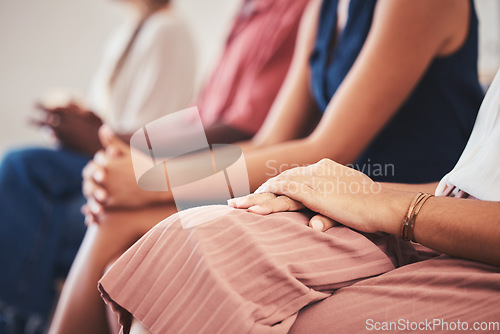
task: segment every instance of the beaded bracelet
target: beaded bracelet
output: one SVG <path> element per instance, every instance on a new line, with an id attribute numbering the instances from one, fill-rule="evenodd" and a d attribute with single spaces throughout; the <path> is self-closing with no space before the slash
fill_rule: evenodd
<path id="1" fill-rule="evenodd" d="M 400 234 L 403 240 L 415 242 L 414 235 L 415 220 L 420 210 L 426 201 L 434 195 L 422 193 L 418 193 L 412 201 L 405 216 L 402 221 Z"/>

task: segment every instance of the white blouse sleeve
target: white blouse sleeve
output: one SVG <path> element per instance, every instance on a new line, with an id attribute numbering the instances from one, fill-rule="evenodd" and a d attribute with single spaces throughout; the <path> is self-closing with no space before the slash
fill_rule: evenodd
<path id="1" fill-rule="evenodd" d="M 186 108 L 191 101 L 195 84 L 196 57 L 193 42 L 186 26 L 180 19 L 170 14 L 161 13 L 149 18 L 143 27 L 115 83 L 110 100 L 110 122 L 115 131 L 122 133 L 130 133 L 142 126 L 162 116 Z"/>
<path id="2" fill-rule="evenodd" d="M 458 162 L 451 172 L 444 176 L 439 185 L 436 191 L 436 195 L 441 195 L 447 186 L 454 186 L 481 200 L 494 201 L 500 202 L 500 71 L 498 71 L 484 99 L 479 111 L 472 133 L 464 150 Z"/>

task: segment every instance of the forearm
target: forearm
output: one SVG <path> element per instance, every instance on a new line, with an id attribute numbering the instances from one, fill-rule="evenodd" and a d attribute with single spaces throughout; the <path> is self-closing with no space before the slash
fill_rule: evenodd
<path id="1" fill-rule="evenodd" d="M 175 205 L 169 204 L 163 204 L 159 205 L 149 205 L 131 210 L 113 209 L 106 210 L 102 215 L 99 220 L 101 227 L 109 228 L 113 229 L 120 228 L 123 232 L 128 231 L 135 237 L 140 237 L 155 225 L 173 214 L 177 212 Z"/>
<path id="2" fill-rule="evenodd" d="M 500 247 L 498 242 L 500 238 L 500 203 L 475 200 L 444 197 L 431 197 L 424 205 L 416 219 L 414 231 L 415 241 L 425 246 L 453 256 L 474 260 L 500 266 Z M 390 233 L 399 235 L 402 220 L 410 202 L 415 194 L 389 191 L 384 196 L 385 207 L 381 202 L 380 208 L 387 207 L 384 225 L 380 230 Z"/>
<path id="3" fill-rule="evenodd" d="M 258 148 L 248 147 L 244 151 L 245 159 L 247 166 L 251 191 L 255 190 L 268 179 L 275 176 L 284 171 L 292 168 L 312 164 L 324 158 L 324 153 L 322 149 L 308 138 L 303 139 L 299 139 L 267 147 Z"/>
<path id="4" fill-rule="evenodd" d="M 208 141 L 211 144 L 220 144 L 233 143 L 248 140 L 253 136 L 229 125 L 222 123 L 217 123 L 205 129 L 205 133 Z"/>
<path id="5" fill-rule="evenodd" d="M 440 197 L 436 197 L 429 200 L 416 222 L 415 231 L 415 240 L 426 246 L 451 255 L 480 261 L 500 266 L 500 248 L 499 244 L 500 236 L 500 204 L 491 202 Z"/>
<path id="6" fill-rule="evenodd" d="M 393 190 L 409 192 L 421 192 L 430 194 L 434 194 L 439 182 L 428 183 L 424 184 L 405 184 L 399 183 L 381 182 L 382 187 Z"/>
<path id="7" fill-rule="evenodd" d="M 130 145 L 130 140 L 132 136 L 132 133 L 119 133 L 121 134 L 117 134 L 117 137 L 122 140 L 122 141 L 128 145 Z"/>

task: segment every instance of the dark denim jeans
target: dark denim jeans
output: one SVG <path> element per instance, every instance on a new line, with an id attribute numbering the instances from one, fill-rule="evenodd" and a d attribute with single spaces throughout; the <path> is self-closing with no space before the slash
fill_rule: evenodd
<path id="1" fill-rule="evenodd" d="M 8 152 L 0 166 L 0 327 L 0 334 L 10 333 L 37 332 L 46 325 L 47 318 L 54 305 L 55 281 L 66 276 L 86 230 L 80 208 L 85 201 L 81 191 L 81 172 L 90 157 L 70 151 L 36 148 Z"/>

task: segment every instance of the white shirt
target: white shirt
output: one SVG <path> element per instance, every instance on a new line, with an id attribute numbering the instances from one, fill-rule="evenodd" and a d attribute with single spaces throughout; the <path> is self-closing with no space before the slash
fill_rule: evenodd
<path id="1" fill-rule="evenodd" d="M 131 133 L 147 123 L 152 121 L 162 116 L 186 108 L 191 101 L 195 85 L 196 56 L 194 45 L 186 24 L 171 10 L 161 10 L 147 19 L 140 31 L 114 83 L 113 88 L 109 88 L 109 80 L 117 62 L 128 43 L 135 27 L 130 24 L 124 25 L 113 34 L 105 51 L 104 58 L 91 86 L 89 94 L 89 108 L 95 112 L 118 133 Z"/>
<path id="2" fill-rule="evenodd" d="M 436 191 L 436 195 L 442 194 L 447 185 L 454 186 L 481 200 L 494 201 L 500 202 L 500 70 L 496 75 L 484 99 L 479 111 L 472 133 L 466 146 L 458 162 L 451 172 L 444 176 L 439 185 Z"/>

